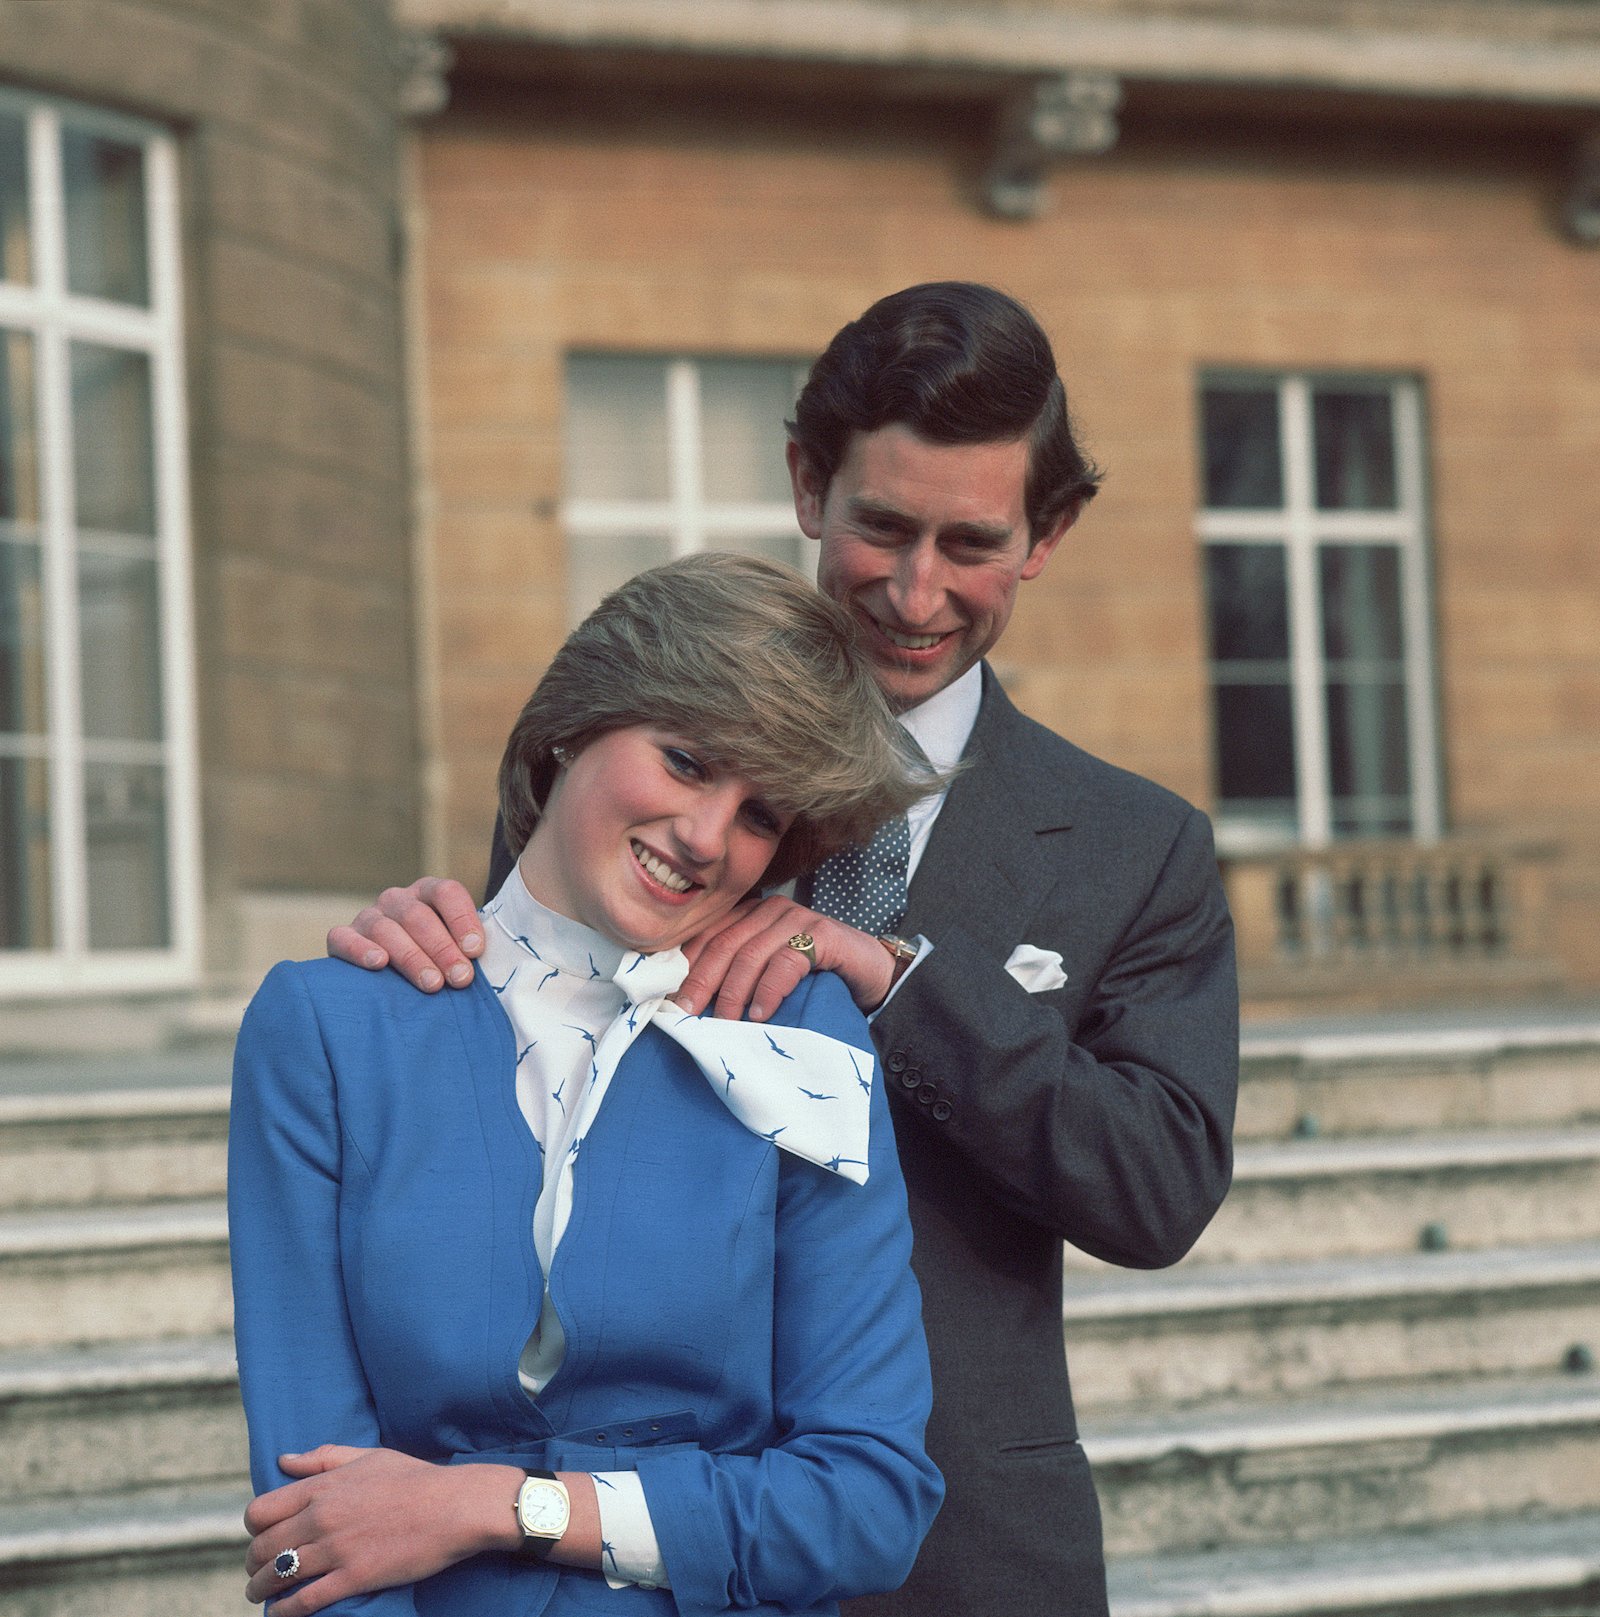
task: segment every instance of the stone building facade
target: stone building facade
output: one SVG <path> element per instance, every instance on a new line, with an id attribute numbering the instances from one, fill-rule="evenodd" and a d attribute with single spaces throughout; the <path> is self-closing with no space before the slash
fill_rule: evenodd
<path id="1" fill-rule="evenodd" d="M 835 328 L 889 288 L 940 276 L 990 280 L 1025 298 L 1049 329 L 1107 487 L 1015 616 L 1000 670 L 1023 707 L 1089 748 L 1174 786 L 1216 813 L 1255 1003 L 1591 992 L 1600 980 L 1592 913 L 1600 897 L 1599 368 L 1593 315 L 1600 277 L 1600 18 L 1570 0 L 988 0 L 395 0 L 0 1 L 0 207 L 71 244 L 80 193 L 103 236 L 126 190 L 45 150 L 79 125 L 146 154 L 148 251 L 165 250 L 169 303 L 110 312 L 47 252 L 0 283 L 0 325 L 55 361 L 9 381 L 11 462 L 34 453 L 17 399 L 35 399 L 42 489 L 31 515 L 14 465 L 0 477 L 0 542 L 14 581 L 12 622 L 11 710 L 0 710 L 8 889 L 0 995 L 237 986 L 280 952 L 306 952 L 358 896 L 424 868 L 482 877 L 499 747 L 517 707 L 575 615 L 631 568 L 698 545 L 732 544 L 808 561 L 786 503 L 780 423 L 805 365 Z M 127 535 L 76 511 L 71 355 L 91 340 L 150 349 L 155 516 Z M 95 598 L 115 634 L 83 638 L 91 607 L 69 568 L 103 551 L 157 584 Z M 166 818 L 117 844 L 94 794 L 119 769 Z M 86 691 L 151 688 L 137 733 L 97 734 Z M 96 921 L 95 894 L 134 892 L 167 884 L 133 941 Z"/>
<path id="2" fill-rule="evenodd" d="M 0 315 L 9 347 L 0 542 L 8 568 L 5 633 L 8 710 L 0 713 L 6 881 L 0 995 L 184 991 L 235 979 L 245 962 L 317 939 L 298 923 L 311 895 L 368 890 L 419 860 L 410 536 L 402 388 L 397 73 L 392 20 L 382 0 L 6 1 L 0 4 L 0 159 L 7 252 Z M 138 489 L 119 503 L 101 485 Z"/>
<path id="3" fill-rule="evenodd" d="M 1167 783 L 1217 813 L 1257 1001 L 1396 993 L 1396 971 L 1417 997 L 1560 991 L 1600 982 L 1591 915 L 1600 892 L 1600 504 L 1594 127 L 1600 122 L 1600 21 L 1572 5 L 1180 4 L 572 6 L 409 0 L 402 14 L 452 52 L 447 109 L 416 126 L 426 418 L 418 441 L 433 653 L 423 672 L 440 714 L 436 809 L 450 869 L 481 871 L 496 752 L 530 674 L 608 571 L 718 538 L 781 550 L 782 484 L 745 466 L 776 467 L 786 372 L 883 290 L 945 276 L 992 281 L 1025 298 L 1052 333 L 1086 437 L 1110 474 L 1103 494 L 1018 609 L 1001 669 L 1024 707 L 1089 748 Z M 768 413 L 760 448 L 726 427 L 738 397 Z"/>

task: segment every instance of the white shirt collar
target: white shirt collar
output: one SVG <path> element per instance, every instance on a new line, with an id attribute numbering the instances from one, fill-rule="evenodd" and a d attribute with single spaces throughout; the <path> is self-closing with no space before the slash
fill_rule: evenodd
<path id="1" fill-rule="evenodd" d="M 612 978 L 626 952 L 624 947 L 581 923 L 548 908 L 530 894 L 517 863 L 508 876 L 498 895 L 485 911 L 514 943 L 548 966 L 582 978 Z"/>
<path id="2" fill-rule="evenodd" d="M 925 701 L 900 715 L 900 722 L 920 747 L 931 764 L 940 771 L 950 770 L 959 762 L 966 748 L 979 713 L 982 691 L 981 663 L 975 663 L 969 670 Z"/>

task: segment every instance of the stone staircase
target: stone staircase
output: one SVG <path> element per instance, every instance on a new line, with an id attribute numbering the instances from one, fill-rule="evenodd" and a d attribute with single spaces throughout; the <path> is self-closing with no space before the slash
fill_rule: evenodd
<path id="1" fill-rule="evenodd" d="M 1070 1253 L 1065 1325 L 1087 1447 L 1102 1489 L 1115 1617 L 1499 1617 L 1600 1612 L 1600 1060 L 1600 1019 L 1508 1029 L 1434 1028 L 1247 1038 L 1235 1192 L 1189 1261 L 1162 1274 L 1115 1271 Z M 227 1056 L 218 1050 L 0 1065 L 0 1613 L 5 1617 L 223 1617 L 242 1612 L 244 1449 L 231 1344 L 222 1192 Z"/>
<path id="2" fill-rule="evenodd" d="M 1165 1273 L 1118 1272 L 1070 1252 L 1064 1320 L 1085 1442 L 1103 1498 L 1114 1617 L 1450 1617 L 1600 1612 L 1600 1115 L 1600 1026 L 1522 1018 L 1518 1026 L 1417 1026 L 1246 1035 L 1235 1190 L 1189 1260 Z"/>
<path id="3" fill-rule="evenodd" d="M 0 1060 L 0 1613 L 14 1617 L 221 1617 L 244 1612 L 242 1510 L 249 1496 L 233 1351 L 223 1196 L 228 1054 L 214 1048 L 171 1055 L 87 1056 L 71 1061 Z"/>

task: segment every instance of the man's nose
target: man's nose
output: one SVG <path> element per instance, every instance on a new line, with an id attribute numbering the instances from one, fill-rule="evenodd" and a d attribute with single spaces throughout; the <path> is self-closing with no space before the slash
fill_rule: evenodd
<path id="1" fill-rule="evenodd" d="M 901 621 L 906 626 L 915 627 L 931 623 L 939 612 L 943 592 L 939 582 L 939 561 L 932 544 L 917 543 L 907 547 L 900 553 L 888 587 L 890 602 Z"/>

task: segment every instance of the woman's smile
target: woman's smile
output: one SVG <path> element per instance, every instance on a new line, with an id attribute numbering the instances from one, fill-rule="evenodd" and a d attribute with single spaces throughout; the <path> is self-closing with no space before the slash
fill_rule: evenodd
<path id="1" fill-rule="evenodd" d="M 761 880 L 789 824 L 789 817 L 775 810 L 747 777 L 709 761 L 692 738 L 640 725 L 608 732 L 588 745 L 561 769 L 519 864 L 530 894 L 549 907 L 643 953 L 675 947 L 725 914 Z"/>
<path id="2" fill-rule="evenodd" d="M 658 884 L 677 897 L 686 894 L 697 884 L 675 870 L 663 859 L 653 853 L 637 840 L 631 840 L 631 848 L 635 859 L 644 871 Z"/>

